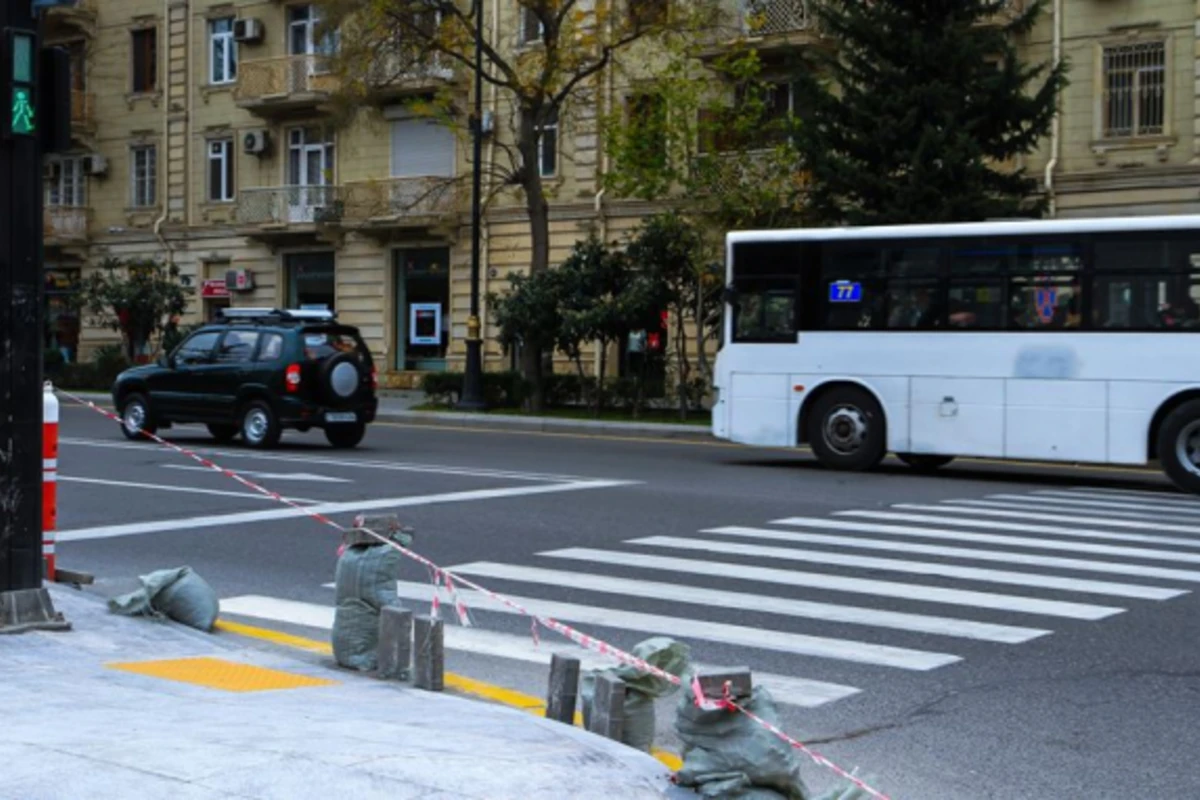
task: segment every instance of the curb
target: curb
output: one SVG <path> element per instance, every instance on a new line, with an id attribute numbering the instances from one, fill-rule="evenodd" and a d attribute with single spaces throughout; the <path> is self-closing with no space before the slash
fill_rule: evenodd
<path id="1" fill-rule="evenodd" d="M 618 422 L 562 419 L 551 417 L 535 417 L 454 412 L 402 411 L 381 411 L 376 416 L 381 420 L 425 427 L 467 427 L 497 431 L 575 434 L 602 436 L 643 436 L 649 439 L 674 439 L 682 441 L 715 441 L 708 429 L 700 426 L 663 423 Z"/>
<path id="2" fill-rule="evenodd" d="M 707 428 L 701 426 L 665 423 L 618 422 L 472 413 L 395 410 L 380 409 L 376 420 L 420 427 L 466 428 L 523 433 L 550 433 L 566 435 L 586 435 L 602 437 L 644 437 L 648 439 L 700 442 L 716 442 Z M 77 397 L 107 406 L 112 402 L 111 394 L 96 392 L 71 392 Z"/>

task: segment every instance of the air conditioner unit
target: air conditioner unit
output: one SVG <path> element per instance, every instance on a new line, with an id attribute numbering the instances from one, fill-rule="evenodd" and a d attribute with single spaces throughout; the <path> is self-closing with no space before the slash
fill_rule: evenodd
<path id="1" fill-rule="evenodd" d="M 257 43 L 262 41 L 264 37 L 264 26 L 260 19 L 252 18 L 234 20 L 234 37 L 237 42 L 242 43 Z"/>
<path id="2" fill-rule="evenodd" d="M 255 287 L 253 274 L 250 270 L 242 269 L 234 269 L 226 271 L 225 278 L 225 285 L 227 290 L 233 292 L 244 292 L 253 290 Z"/>
<path id="3" fill-rule="evenodd" d="M 109 167 L 107 158 L 100 154 L 93 154 L 82 157 L 82 165 L 83 171 L 89 175 L 96 176 L 102 176 L 107 174 Z"/>
<path id="4" fill-rule="evenodd" d="M 270 145 L 270 141 L 269 132 L 264 129 L 249 130 L 244 134 L 243 141 L 244 153 L 252 155 L 262 155 L 267 152 Z"/>

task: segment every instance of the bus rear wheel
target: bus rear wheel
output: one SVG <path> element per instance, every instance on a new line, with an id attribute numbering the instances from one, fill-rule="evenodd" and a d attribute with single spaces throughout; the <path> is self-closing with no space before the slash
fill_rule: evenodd
<path id="1" fill-rule="evenodd" d="M 932 472 L 951 463 L 955 457 L 938 455 L 926 454 L 899 453 L 895 455 L 900 461 L 918 472 Z"/>
<path id="2" fill-rule="evenodd" d="M 1157 445 L 1158 456 L 1165 473 L 1178 487 L 1192 493 L 1200 494 L 1200 400 L 1192 400 L 1180 406 L 1168 415 L 1159 429 Z"/>
<path id="3" fill-rule="evenodd" d="M 871 395 L 862 389 L 846 387 L 832 390 L 818 397 L 809 416 L 808 440 L 818 461 L 824 466 L 834 469 L 859 471 L 874 468 L 883 458 L 886 451 L 885 421 L 881 407 Z"/>

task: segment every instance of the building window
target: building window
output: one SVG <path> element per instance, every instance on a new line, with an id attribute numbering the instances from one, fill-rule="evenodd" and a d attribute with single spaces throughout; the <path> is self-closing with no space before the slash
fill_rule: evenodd
<path id="1" fill-rule="evenodd" d="M 208 199 L 212 202 L 231 202 L 234 198 L 234 152 L 232 139 L 220 139 L 208 142 Z"/>
<path id="2" fill-rule="evenodd" d="M 1121 138 L 1164 135 L 1165 130 L 1167 81 L 1166 76 L 1166 46 L 1164 41 L 1104 48 L 1103 56 L 1104 80 L 1104 137 L 1109 138 Z"/>
<path id="3" fill-rule="evenodd" d="M 157 87 L 157 32 L 155 28 L 144 28 L 132 32 L 131 46 L 132 62 L 132 91 L 136 93 L 147 93 L 155 91 Z"/>
<path id="4" fill-rule="evenodd" d="M 290 55 L 332 55 L 336 52 L 338 42 L 336 32 L 330 31 L 318 38 L 317 33 L 322 21 L 320 10 L 312 4 L 289 6 L 288 13 L 288 51 Z"/>
<path id="5" fill-rule="evenodd" d="M 557 110 L 548 111 L 546 121 L 540 125 L 534 125 L 537 133 L 537 160 L 539 172 L 542 177 L 554 177 L 557 173 L 558 147 L 558 114 Z"/>
<path id="6" fill-rule="evenodd" d="M 646 27 L 664 25 L 668 22 L 670 4 L 668 0 L 629 0 L 629 14 L 632 25 L 638 29 Z"/>
<path id="7" fill-rule="evenodd" d="M 228 17 L 209 21 L 210 83 L 215 85 L 235 82 L 237 75 L 237 46 L 233 35 L 234 18 Z"/>
<path id="8" fill-rule="evenodd" d="M 540 42 L 544 36 L 544 26 L 538 15 L 530 8 L 523 6 L 520 9 L 519 44 L 526 45 Z"/>
<path id="9" fill-rule="evenodd" d="M 658 168 L 665 167 L 667 159 L 667 109 L 665 98 L 659 95 L 649 94 L 639 94 L 628 99 L 628 112 L 631 124 L 639 131 L 643 145 L 639 154 L 642 165 Z"/>
<path id="10" fill-rule="evenodd" d="M 156 193 L 157 184 L 156 167 L 156 147 L 152 145 L 132 147 L 131 152 L 131 198 L 133 207 L 152 207 L 157 203 Z"/>
<path id="11" fill-rule="evenodd" d="M 52 171 L 46 182 L 46 205 L 54 207 L 68 207 L 79 208 L 86 207 L 86 184 L 81 158 L 63 158 L 52 163 Z"/>

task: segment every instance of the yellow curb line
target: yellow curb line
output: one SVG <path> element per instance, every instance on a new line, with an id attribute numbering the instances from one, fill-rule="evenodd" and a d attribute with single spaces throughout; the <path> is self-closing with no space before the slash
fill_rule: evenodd
<path id="1" fill-rule="evenodd" d="M 536 697 L 453 673 L 445 673 L 444 678 L 445 685 L 457 691 L 514 708 L 526 713 L 545 717 L 545 702 Z M 324 642 L 242 623 L 219 620 L 215 625 L 216 630 L 255 639 L 278 645 L 326 655 L 332 655 L 332 646 Z M 674 773 L 682 767 L 682 761 L 676 754 L 657 749 L 652 751 L 652 755 Z M 578 712 L 575 717 L 575 725 L 582 725 L 582 716 Z"/>

